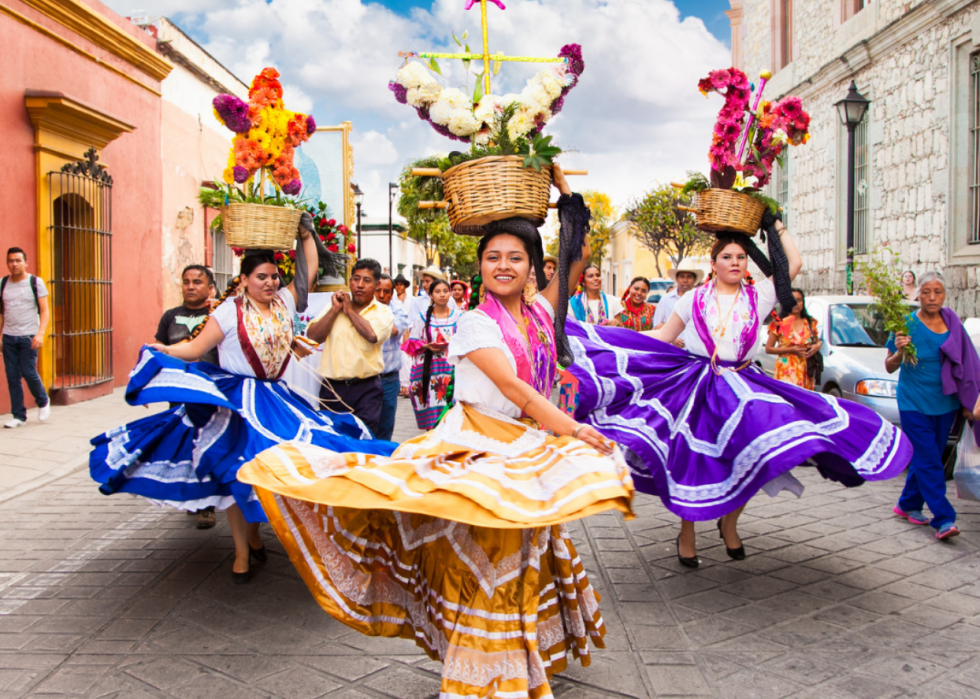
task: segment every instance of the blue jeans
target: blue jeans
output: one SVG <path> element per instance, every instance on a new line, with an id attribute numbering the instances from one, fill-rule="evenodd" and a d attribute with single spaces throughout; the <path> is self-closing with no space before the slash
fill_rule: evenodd
<path id="1" fill-rule="evenodd" d="M 3 358 L 13 417 L 26 422 L 27 415 L 24 399 L 22 380 L 26 380 L 29 389 L 38 407 L 48 406 L 49 399 L 37 371 L 37 361 L 38 351 L 31 348 L 32 336 L 14 336 L 3 334 L 2 339 Z"/>
<path id="2" fill-rule="evenodd" d="M 391 441 L 395 422 L 400 384 L 399 373 L 395 371 L 381 375 L 383 395 L 382 409 L 376 439 Z"/>
<path id="3" fill-rule="evenodd" d="M 933 516 L 930 525 L 938 531 L 943 525 L 955 523 L 956 513 L 946 495 L 947 489 L 942 456 L 958 411 L 953 411 L 942 415 L 932 416 L 913 411 L 900 411 L 901 429 L 913 445 L 913 455 L 908 470 L 907 480 L 897 506 L 905 512 L 922 510 L 926 503 Z"/>

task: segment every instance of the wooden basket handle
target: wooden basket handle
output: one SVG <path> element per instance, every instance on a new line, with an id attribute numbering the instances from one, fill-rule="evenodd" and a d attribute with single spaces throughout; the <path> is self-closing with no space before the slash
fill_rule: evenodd
<path id="1" fill-rule="evenodd" d="M 438 168 L 412 168 L 411 173 L 414 176 L 427 176 L 438 177 L 442 175 L 442 171 Z"/>
<path id="2" fill-rule="evenodd" d="M 696 208 L 684 206 L 678 206 L 677 209 L 681 211 L 692 213 L 697 213 L 698 209 Z"/>
<path id="3" fill-rule="evenodd" d="M 423 209 L 444 209 L 448 207 L 448 202 L 444 201 L 419 201 L 418 204 L 418 208 Z"/>

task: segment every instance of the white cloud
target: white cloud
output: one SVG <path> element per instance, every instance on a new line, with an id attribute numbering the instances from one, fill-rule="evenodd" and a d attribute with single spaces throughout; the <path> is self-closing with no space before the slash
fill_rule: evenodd
<path id="1" fill-rule="evenodd" d="M 573 187 L 606 190 L 618 206 L 656 182 L 679 178 L 690 168 L 706 171 L 712 124 L 721 100 L 704 100 L 695 85 L 711 69 L 730 65 L 730 53 L 695 17 L 682 20 L 670 0 L 513 0 L 504 12 L 490 5 L 490 48 L 510 55 L 555 56 L 564 43 L 582 43 L 586 68 L 579 86 L 569 94 L 563 113 L 548 126 L 559 144 L 574 151 L 561 159 L 569 167 L 588 167 L 590 176 L 572 181 Z M 481 44 L 478 9 L 463 12 L 464 0 L 435 0 L 429 10 L 415 9 L 409 18 L 362 0 L 196 0 L 156 0 L 145 13 L 167 15 L 198 37 L 209 51 L 246 82 L 265 65 L 276 66 L 288 86 L 287 107 L 300 111 L 311 109 L 319 124 L 354 122 L 355 178 L 366 193 L 365 206 L 372 211 L 387 208 L 386 187 L 408 160 L 432 153 L 457 149 L 463 145 L 438 135 L 408 107 L 397 103 L 386 87 L 401 63 L 397 51 L 449 50 L 449 31 L 469 30 L 471 49 Z M 506 63 L 495 81 L 495 92 L 519 91 L 536 66 Z M 441 61 L 447 84 L 459 85 L 463 80 L 460 62 Z M 130 0 L 107 0 L 121 14 L 131 13 Z"/>

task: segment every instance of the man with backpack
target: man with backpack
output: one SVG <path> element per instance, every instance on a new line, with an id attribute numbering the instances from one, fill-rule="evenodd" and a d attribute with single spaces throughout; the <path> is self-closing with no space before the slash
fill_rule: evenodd
<path id="1" fill-rule="evenodd" d="M 38 418 L 42 423 L 50 416 L 50 401 L 37 370 L 38 351 L 43 343 L 49 319 L 48 292 L 43 280 L 27 272 L 27 255 L 21 248 L 13 247 L 7 250 L 6 261 L 10 274 L 0 279 L 0 328 L 2 332 L 2 344 L 3 358 L 11 403 L 12 419 L 4 424 L 4 428 L 15 428 L 26 424 L 27 414 L 24 399 L 22 380 L 26 380 L 29 389 L 39 409 Z"/>

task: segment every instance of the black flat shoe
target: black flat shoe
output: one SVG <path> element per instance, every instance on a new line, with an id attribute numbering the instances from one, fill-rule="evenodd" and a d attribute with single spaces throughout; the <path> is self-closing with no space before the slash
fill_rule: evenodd
<path id="1" fill-rule="evenodd" d="M 744 560 L 746 556 L 744 545 L 734 549 L 728 547 L 726 542 L 725 546 L 727 555 L 734 560 Z M 717 522 L 720 537 L 724 542 L 724 536 L 721 530 L 721 518 Z"/>
<path id="2" fill-rule="evenodd" d="M 680 537 L 679 535 L 676 541 L 677 545 L 677 558 L 681 565 L 685 567 L 695 569 L 699 567 L 699 560 L 697 556 L 691 557 L 685 557 L 681 555 L 679 548 L 679 541 Z"/>
<path id="3" fill-rule="evenodd" d="M 249 552 L 250 558 L 254 558 L 257 562 L 264 563 L 268 561 L 268 556 L 266 548 L 263 546 L 260 548 L 252 548 L 249 544 Z"/>
<path id="4" fill-rule="evenodd" d="M 232 577 L 234 584 L 238 585 L 242 585 L 247 583 L 250 579 L 250 571 L 241 572 L 241 573 L 232 571 Z"/>

